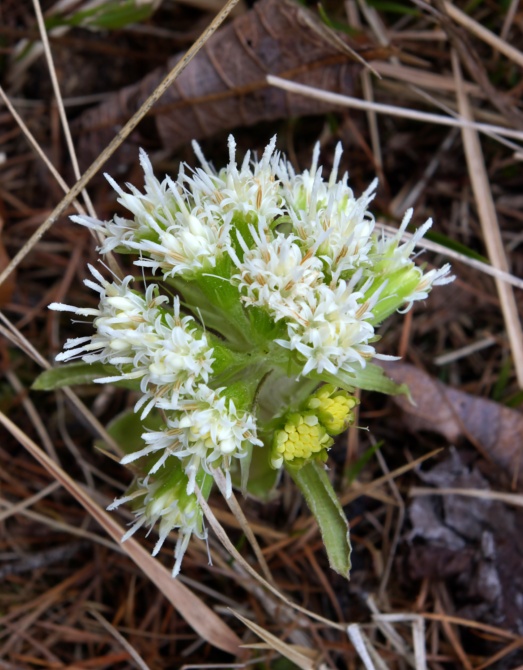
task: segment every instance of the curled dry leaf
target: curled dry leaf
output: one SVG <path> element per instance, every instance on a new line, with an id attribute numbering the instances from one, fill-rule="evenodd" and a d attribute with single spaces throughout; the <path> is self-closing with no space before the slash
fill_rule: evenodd
<path id="1" fill-rule="evenodd" d="M 212 136 L 216 132 L 280 118 L 324 113 L 336 109 L 332 104 L 295 95 L 267 86 L 266 74 L 292 77 L 294 81 L 348 95 L 353 95 L 355 77 L 361 66 L 351 54 L 348 37 L 324 27 L 312 14 L 292 0 L 259 0 L 251 10 L 216 32 L 187 68 L 167 91 L 152 112 L 155 116 L 157 131 L 165 148 L 173 150 L 191 140 Z M 80 144 L 84 160 L 105 145 L 155 88 L 183 54 L 177 54 L 168 61 L 167 67 L 155 70 L 139 83 L 120 90 L 101 105 L 84 113 L 80 120 L 80 130 L 83 135 Z"/>
<path id="2" fill-rule="evenodd" d="M 468 439 L 485 457 L 505 470 L 511 479 L 516 479 L 521 487 L 523 483 L 523 415 L 519 412 L 487 399 L 471 395 L 449 387 L 413 366 L 396 362 L 392 364 L 382 364 L 391 378 L 397 383 L 406 383 L 409 387 L 414 404 L 402 396 L 397 396 L 393 399 L 409 417 L 410 428 L 430 430 L 445 436 L 449 442 L 454 442 L 462 437 Z"/>

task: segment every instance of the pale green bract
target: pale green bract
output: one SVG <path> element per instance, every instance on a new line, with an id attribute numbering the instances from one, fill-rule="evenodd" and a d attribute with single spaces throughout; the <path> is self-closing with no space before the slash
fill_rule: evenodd
<path id="1" fill-rule="evenodd" d="M 385 233 L 369 211 L 377 180 L 357 199 L 349 187 L 347 174 L 337 179 L 342 150 L 338 145 L 329 179 L 324 181 L 317 145 L 310 169 L 298 174 L 277 150 L 274 137 L 259 160 L 249 154 L 237 165 L 235 140 L 229 137 L 229 164 L 217 172 L 193 144 L 201 166 L 195 169 L 182 165 L 176 178 L 157 179 L 145 151 L 139 153 L 145 179 L 143 192 L 129 184 L 126 191 L 106 174 L 128 216 L 102 221 L 81 215 L 71 219 L 98 232 L 101 240 L 100 255 L 115 252 L 135 255 L 136 276 L 106 279 L 98 269 L 88 266 L 93 277 L 84 283 L 100 296 L 97 309 L 52 303 L 51 308 L 93 318 L 93 335 L 69 340 L 57 360 L 69 363 L 62 373 L 39 379 L 39 388 L 64 385 L 68 373 L 71 380 L 86 378 L 85 363 L 107 370 L 95 382 L 133 384 L 137 397 L 134 408 L 144 426 L 140 446 L 127 450 L 121 462 L 132 467 L 136 478 L 129 492 L 111 506 L 134 502 L 136 520 L 125 538 L 142 526 L 159 525 L 160 538 L 156 552 L 172 529 L 179 529 L 174 574 L 178 573 L 191 534 L 206 537 L 197 491 L 208 497 L 216 467 L 224 471 L 228 497 L 235 485 L 249 491 L 249 477 L 262 481 L 271 468 L 287 467 L 319 522 L 332 568 L 346 575 L 350 564 L 348 526 L 323 467 L 334 436 L 352 422 L 353 401 L 347 393 L 359 388 L 398 393 L 407 390 L 394 385 L 371 360 L 394 358 L 375 351 L 376 327 L 391 313 L 426 298 L 433 286 L 451 281 L 449 265 L 425 272 L 412 261 L 414 248 L 431 224 L 428 220 L 406 243 L 401 240 L 413 212 L 407 212 L 396 235 Z M 154 417 L 159 429 L 145 428 L 148 417 Z M 327 391 L 319 393 L 321 383 L 328 383 Z"/>

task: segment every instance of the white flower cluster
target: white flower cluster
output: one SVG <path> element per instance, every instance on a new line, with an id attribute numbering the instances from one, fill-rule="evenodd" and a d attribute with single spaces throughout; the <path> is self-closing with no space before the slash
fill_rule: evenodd
<path id="1" fill-rule="evenodd" d="M 166 472 L 160 479 L 149 476 L 138 480 L 132 492 L 115 500 L 107 509 L 113 510 L 126 503 L 133 502 L 141 499 L 141 503 L 134 511 L 136 520 L 122 538 L 122 542 L 126 541 L 140 528 L 145 525 L 151 530 L 158 523 L 159 538 L 152 552 L 153 557 L 158 554 L 167 537 L 173 529 L 180 529 L 175 547 L 175 562 L 171 576 L 176 577 L 180 570 L 182 560 L 193 532 L 198 538 L 206 540 L 207 536 L 203 523 L 203 515 L 195 495 L 186 493 L 184 476 L 175 466 L 174 471 Z"/>
<path id="2" fill-rule="evenodd" d="M 147 453 L 163 451 L 163 456 L 148 473 L 155 474 L 171 455 L 181 460 L 188 478 L 187 487 L 189 493 L 194 491 L 195 478 L 201 465 L 208 473 L 210 464 L 223 466 L 230 483 L 231 457 L 241 458 L 246 454 L 244 441 L 257 444 L 255 420 L 250 414 L 238 412 L 233 401 L 219 395 L 225 389 L 212 390 L 207 385 L 213 370 L 213 350 L 206 335 L 191 316 L 181 316 L 179 297 L 174 297 L 172 311 L 165 309 L 168 297 L 158 295 L 158 287 L 153 284 L 148 287 L 144 296 L 128 288 L 133 279 L 130 275 L 120 282 L 108 282 L 94 267 L 88 266 L 97 283 L 86 279 L 84 283 L 101 295 L 98 309 L 79 308 L 59 303 L 49 305 L 52 310 L 69 311 L 81 316 L 93 316 L 95 332 L 92 336 L 68 340 L 56 360 L 65 361 L 80 357 L 84 362 L 109 364 L 117 368 L 120 374 L 97 379 L 97 383 L 110 383 L 125 380 L 140 380 L 141 396 L 135 406 L 135 411 L 142 410 L 142 418 L 146 417 L 154 406 L 167 415 L 167 429 L 154 433 L 146 432 L 143 436 L 148 448 L 123 458 L 122 463 L 127 463 Z M 175 425 L 184 430 L 171 430 Z"/>
<path id="3" fill-rule="evenodd" d="M 147 446 L 141 450 L 125 456 L 122 460 L 122 464 L 128 464 L 144 456 L 161 452 L 161 456 L 150 470 L 150 474 L 154 474 L 162 467 L 173 452 L 173 445 L 176 445 L 174 453 L 178 458 L 184 459 L 184 471 L 188 478 L 187 493 L 194 493 L 196 478 L 201 468 L 212 476 L 211 466 L 220 464 L 225 471 L 227 486 L 227 498 L 232 494 L 232 484 L 230 476 L 231 458 L 244 458 L 247 454 L 247 443 L 263 446 L 262 442 L 256 438 L 256 423 L 252 414 L 238 412 L 233 401 L 220 394 L 224 389 L 212 390 L 201 384 L 191 398 L 180 400 L 178 413 L 170 415 L 163 430 L 159 431 L 149 431 L 142 436 Z"/>
<path id="4" fill-rule="evenodd" d="M 201 509 L 194 494 L 197 478 L 201 472 L 211 475 L 211 466 L 223 467 L 226 476 L 228 497 L 233 492 L 230 471 L 233 458 L 243 459 L 247 453 L 247 444 L 262 445 L 256 437 L 255 418 L 249 412 L 239 412 L 231 399 L 227 400 L 222 394 L 223 389 L 213 390 L 207 385 L 213 372 L 214 351 L 205 333 L 191 316 L 181 316 L 179 297 L 174 297 L 172 308 L 167 308 L 168 296 L 160 295 L 158 285 L 148 285 L 144 296 L 129 287 L 134 277 L 128 276 L 121 281 L 108 282 L 91 264 L 89 269 L 96 282 L 88 279 L 83 282 L 100 295 L 98 308 L 82 308 L 56 303 L 49 305 L 52 310 L 71 312 L 79 316 L 93 317 L 94 335 L 68 340 L 56 360 L 69 361 L 80 358 L 87 363 L 101 363 L 115 367 L 120 374 L 98 378 L 97 383 L 110 383 L 125 380 L 139 380 L 142 394 L 135 406 L 143 420 L 154 407 L 162 411 L 167 419 L 163 430 L 145 432 L 142 437 L 147 447 L 122 457 L 122 464 L 132 463 L 149 454 L 158 456 L 132 493 L 115 501 L 109 509 L 143 497 L 142 503 L 135 511 L 136 521 L 122 539 L 123 542 L 144 524 L 150 528 L 158 523 L 160 537 L 153 552 L 156 556 L 171 529 L 179 529 L 173 577 L 179 572 L 181 562 L 192 533 L 205 538 Z"/>
<path id="5" fill-rule="evenodd" d="M 163 428 L 142 433 L 143 446 L 121 460 L 141 473 L 131 493 L 115 501 L 112 507 L 137 500 L 136 519 L 126 538 L 142 526 L 159 525 L 160 536 L 155 554 L 172 528 L 179 528 L 175 574 L 192 533 L 205 538 L 202 514 L 194 492 L 202 482 L 212 485 L 213 468 L 222 467 L 226 475 L 226 496 L 232 493 L 231 470 L 234 462 L 241 464 L 242 486 L 247 478 L 252 446 L 264 446 L 257 436 L 257 419 L 253 413 L 260 390 L 275 368 L 299 385 L 301 376 L 339 376 L 341 386 L 350 386 L 370 358 L 389 358 L 374 351 L 375 328 L 392 312 L 426 298 L 433 285 L 451 282 L 449 265 L 424 273 L 412 260 L 413 249 L 432 223 L 428 221 L 407 242 L 401 242 L 412 214 L 408 211 L 396 235 L 381 234 L 368 208 L 375 195 L 376 181 L 357 199 L 349 187 L 347 174 L 337 179 L 342 150 L 338 145 L 329 179 L 324 181 L 316 146 L 311 168 L 299 174 L 275 149 L 276 137 L 270 142 L 259 161 L 247 154 L 239 167 L 236 161 L 236 143 L 229 137 L 229 164 L 217 172 L 205 159 L 197 144 L 193 146 L 202 166 L 193 170 L 182 164 L 177 179 L 158 180 L 144 151 L 139 152 L 145 180 L 143 193 L 130 184 L 126 193 L 111 177 L 107 177 L 130 215 L 103 222 L 83 215 L 72 219 L 100 233 L 102 254 L 115 251 L 135 254 L 135 265 L 161 275 L 164 284 L 149 284 L 144 293 L 131 289 L 132 276 L 110 282 L 89 265 L 93 279 L 84 283 L 99 294 L 98 308 L 79 308 L 54 303 L 51 308 L 93 318 L 94 335 L 68 340 L 57 361 L 77 360 L 109 367 L 98 382 L 135 381 L 142 393 L 134 408 L 143 419 L 151 412 L 163 418 Z M 278 406 L 288 401 L 275 389 L 273 418 L 284 415 L 290 408 Z M 310 450 L 284 448 L 286 455 L 317 453 L 321 446 L 312 439 Z M 270 419 L 259 428 L 266 442 L 272 440 Z M 174 288 L 183 298 L 166 296 Z M 184 305 L 200 320 L 183 313 Z M 303 440 L 303 430 L 297 429 L 296 440 Z"/>
<path id="6" fill-rule="evenodd" d="M 376 235 L 374 217 L 368 210 L 377 186 L 376 179 L 359 199 L 349 187 L 347 173 L 338 181 L 338 169 L 342 153 L 340 144 L 336 150 L 333 167 L 328 181 L 324 181 L 319 163 L 319 145 L 315 148 L 311 169 L 298 174 L 275 149 L 275 138 L 269 143 L 260 161 L 251 160 L 248 153 L 239 169 L 235 157 L 235 143 L 232 136 L 229 140 L 230 161 L 227 167 L 217 172 L 208 164 L 197 145 L 195 149 L 202 166 L 189 174 L 183 165 L 175 182 L 167 176 L 161 184 L 153 175 L 151 164 L 142 150 L 141 161 L 145 174 L 145 190 L 143 194 L 133 187 L 126 193 L 108 177 L 120 196 L 119 200 L 135 217 L 131 220 L 115 217 L 114 221 L 104 223 L 85 217 L 74 217 L 77 221 L 97 230 L 106 237 L 100 251 L 122 248 L 139 253 L 138 265 L 161 271 L 165 280 L 178 275 L 190 281 L 204 274 L 211 274 L 219 259 L 228 254 L 237 270 L 227 280 L 237 286 L 243 305 L 265 308 L 275 322 L 284 319 L 288 337 L 275 340 L 283 347 L 295 353 L 301 361 L 303 374 L 358 370 L 372 357 L 379 357 L 371 343 L 375 337 L 374 327 L 379 321 L 380 300 L 387 296 L 389 305 L 397 295 L 395 308 L 404 307 L 426 297 L 432 286 L 450 281 L 449 266 L 425 274 L 413 264 L 411 257 L 414 246 L 431 225 L 429 220 L 408 243 L 398 243 L 411 217 L 409 211 L 397 236 Z M 405 295 L 391 281 L 402 267 L 419 280 Z"/>
<path id="7" fill-rule="evenodd" d="M 179 298 L 174 298 L 172 312 L 166 310 L 167 296 L 159 295 L 157 285 L 152 284 L 147 288 L 145 296 L 128 288 L 134 278 L 128 275 L 123 281 L 109 282 L 90 264 L 89 270 L 98 283 L 86 279 L 84 283 L 101 295 L 98 309 L 79 308 L 55 302 L 49 307 L 54 310 L 69 311 L 82 316 L 94 316 L 95 335 L 68 340 L 64 346 L 65 351 L 57 356 L 57 361 L 68 361 L 81 356 L 85 363 L 100 362 L 118 367 L 120 375 L 100 378 L 97 383 L 110 383 L 123 380 L 140 379 L 143 395 L 138 402 L 136 409 L 146 405 L 143 417 L 161 400 L 166 408 L 177 409 L 179 396 L 190 394 L 202 382 L 207 383 L 212 370 L 213 351 L 204 332 L 197 333 L 194 319 L 189 316 L 181 317 Z"/>
<path id="8" fill-rule="evenodd" d="M 103 254 L 113 250 L 123 250 L 139 254 L 136 265 L 160 271 L 165 279 L 179 275 L 189 277 L 201 272 L 211 270 L 230 244 L 230 229 L 240 216 L 250 216 L 268 221 L 281 214 L 279 204 L 282 200 L 274 175 L 277 159 L 274 155 L 275 138 L 267 148 L 261 161 L 251 164 L 248 153 L 239 171 L 235 161 L 235 143 L 232 136 L 229 140 L 230 164 L 217 174 L 204 158 L 195 142 L 194 147 L 202 165 L 189 176 L 182 165 L 176 182 L 168 176 L 161 182 L 154 176 L 152 166 L 146 153 L 140 149 L 140 160 L 145 176 L 144 194 L 128 183 L 130 193 L 126 193 L 109 175 L 105 175 L 119 196 L 118 202 L 133 214 L 132 220 L 115 215 L 113 221 L 100 221 L 87 216 L 71 216 L 72 220 L 99 232 L 104 240 L 99 250 Z"/>
<path id="9" fill-rule="evenodd" d="M 378 182 L 376 178 L 358 200 L 348 185 L 348 173 L 344 174 L 341 180 L 337 181 L 339 164 L 342 154 L 341 144 L 337 145 L 329 181 L 325 182 L 322 177 L 322 167 L 318 168 L 319 144 L 314 149 L 311 169 L 297 175 L 289 162 L 280 161 L 278 173 L 293 228 L 306 250 L 315 249 L 315 253 L 324 263 L 330 275 L 335 278 L 348 271 L 353 271 L 367 262 L 373 245 L 374 216 L 367 210 L 374 197 Z"/>

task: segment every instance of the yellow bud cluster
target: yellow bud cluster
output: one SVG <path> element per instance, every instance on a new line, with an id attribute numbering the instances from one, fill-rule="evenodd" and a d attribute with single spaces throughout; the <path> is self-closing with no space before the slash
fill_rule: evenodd
<path id="1" fill-rule="evenodd" d="M 340 390 L 329 384 L 323 386 L 310 397 L 307 404 L 308 408 L 314 411 L 320 422 L 326 429 L 330 435 L 337 435 L 344 431 L 351 423 L 355 419 L 352 411 L 358 402 L 357 398 L 348 394 L 347 392 Z"/>
<path id="2" fill-rule="evenodd" d="M 329 448 L 333 442 L 315 415 L 294 413 L 288 416 L 284 427 L 276 432 L 273 445 L 272 466 L 279 469 L 284 461 L 289 462 L 298 459 L 307 459 Z"/>

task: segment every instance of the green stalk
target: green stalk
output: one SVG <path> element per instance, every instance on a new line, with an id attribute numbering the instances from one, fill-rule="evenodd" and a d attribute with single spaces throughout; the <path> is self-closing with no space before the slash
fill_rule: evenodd
<path id="1" fill-rule="evenodd" d="M 349 525 L 343 510 L 322 464 L 312 460 L 301 467 L 295 468 L 288 462 L 284 465 L 303 495 L 318 524 L 327 553 L 330 567 L 339 574 L 348 579 L 351 566 L 350 556 L 351 548 L 349 533 Z"/>

